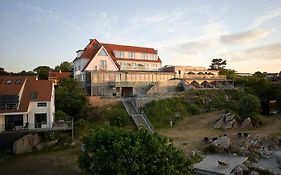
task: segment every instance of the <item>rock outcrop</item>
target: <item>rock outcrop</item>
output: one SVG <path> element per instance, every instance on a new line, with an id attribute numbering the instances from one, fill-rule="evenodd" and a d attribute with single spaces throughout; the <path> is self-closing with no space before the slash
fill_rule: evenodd
<path id="1" fill-rule="evenodd" d="M 30 135 L 26 135 L 22 137 L 15 142 L 14 141 L 13 147 L 13 151 L 15 154 L 19 154 L 27 152 L 31 152 L 35 146 L 39 144 L 40 142 L 40 136 L 39 138 L 38 134 L 28 134 Z"/>
<path id="2" fill-rule="evenodd" d="M 227 113 L 226 114 L 222 114 L 220 118 L 213 126 L 213 128 L 217 128 L 216 129 L 220 128 L 227 129 L 232 128 L 236 128 L 238 125 L 238 123 L 236 119 L 235 120 L 236 115 L 235 114 Z"/>
<path id="3" fill-rule="evenodd" d="M 231 141 L 229 137 L 225 136 L 221 136 L 223 137 L 220 137 L 216 140 L 211 143 L 212 145 L 216 146 L 218 150 L 224 150 L 229 148 L 231 143 L 229 142 Z"/>

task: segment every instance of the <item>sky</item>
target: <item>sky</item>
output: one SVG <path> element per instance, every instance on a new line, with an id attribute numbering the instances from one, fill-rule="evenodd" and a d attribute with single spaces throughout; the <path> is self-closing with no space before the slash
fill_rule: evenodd
<path id="1" fill-rule="evenodd" d="M 54 67 L 64 61 L 73 61 L 76 56 L 76 51 L 83 48 L 88 44 L 90 39 L 96 38 L 99 42 L 148 47 L 157 49 L 163 65 L 209 66 L 213 58 L 221 58 L 227 61 L 226 68 L 235 70 L 239 72 L 248 72 L 253 73 L 257 71 L 266 72 L 281 72 L 281 0 L 275 0 L 145 0 L 98 0 L 58 0 L 0 0 L 0 64 L 6 71 L 19 72 L 23 70 L 28 71 L 42 65 Z"/>

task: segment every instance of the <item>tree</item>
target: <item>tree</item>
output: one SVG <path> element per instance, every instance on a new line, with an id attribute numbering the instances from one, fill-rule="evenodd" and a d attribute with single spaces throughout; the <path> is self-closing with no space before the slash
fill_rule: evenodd
<path id="1" fill-rule="evenodd" d="M 219 71 L 219 75 L 225 75 L 227 79 L 236 79 L 237 77 L 235 70 L 227 69 L 222 69 Z"/>
<path id="2" fill-rule="evenodd" d="M 37 73 L 39 81 L 40 80 L 46 80 L 48 79 L 49 71 L 52 69 L 48 66 L 38 66 L 38 67 L 33 70 L 33 71 Z"/>
<path id="3" fill-rule="evenodd" d="M 74 116 L 80 113 L 83 109 L 87 103 L 87 100 L 84 92 L 80 86 L 79 82 L 76 80 L 68 78 L 69 79 L 62 79 L 59 85 L 56 89 L 56 104 L 56 110 L 61 110 L 69 115 Z"/>
<path id="4" fill-rule="evenodd" d="M 60 71 L 67 72 L 72 72 L 73 68 L 73 64 L 72 66 L 71 62 L 63 61 L 65 62 L 62 62 L 59 66 L 58 64 L 55 68 L 56 71 L 62 70 Z"/>
<path id="5" fill-rule="evenodd" d="M 83 141 L 84 145 L 84 151 L 79 158 L 79 166 L 87 171 L 85 173 L 92 174 L 134 174 L 138 175 L 155 174 L 190 174 L 190 162 L 182 152 L 176 149 L 174 145 L 168 139 L 157 134 L 158 133 L 150 134 L 146 129 L 141 129 L 137 132 L 129 131 L 113 127 L 105 126 L 107 127 L 99 127 L 96 129 L 90 131 L 88 136 L 84 137 Z"/>
<path id="6" fill-rule="evenodd" d="M 5 68 L 0 67 L 0 75 L 6 75 L 8 73 L 3 69 Z"/>
<path id="7" fill-rule="evenodd" d="M 255 113 L 259 112 L 260 108 L 260 100 L 255 96 L 250 94 L 246 94 L 248 95 L 242 97 L 239 101 L 239 115 L 244 118 L 250 117 L 250 118 L 254 117 Z"/>
<path id="8" fill-rule="evenodd" d="M 226 64 L 226 60 L 224 60 L 220 58 L 215 58 L 217 59 L 213 59 L 211 64 L 210 67 L 211 70 L 219 70 L 224 69 L 224 68 Z"/>

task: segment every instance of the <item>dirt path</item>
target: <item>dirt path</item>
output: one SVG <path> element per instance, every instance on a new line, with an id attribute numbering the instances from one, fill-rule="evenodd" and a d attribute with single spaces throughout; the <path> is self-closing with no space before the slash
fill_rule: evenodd
<path id="1" fill-rule="evenodd" d="M 159 134 L 172 138 L 177 147 L 182 149 L 187 152 L 194 150 L 199 150 L 204 145 L 202 141 L 204 137 L 218 137 L 225 134 L 230 135 L 235 135 L 239 132 L 247 132 L 251 134 L 258 134 L 264 136 L 281 135 L 281 117 L 268 117 L 264 119 L 265 125 L 261 128 L 248 130 L 242 129 L 213 129 L 212 124 L 217 120 L 218 120 L 220 115 L 223 111 L 214 112 L 206 113 L 183 119 L 176 127 L 167 129 L 163 129 L 159 130 Z"/>
<path id="2" fill-rule="evenodd" d="M 0 174 L 7 175 L 27 175 L 25 174 L 32 175 L 77 175 L 82 173 L 77 163 L 77 156 L 80 150 L 77 148 L 72 148 L 70 149 L 63 150 L 51 152 L 51 151 L 39 153 L 23 155 L 24 156 L 18 156 L 11 159 L 6 162 L 2 162 L 0 165 Z"/>

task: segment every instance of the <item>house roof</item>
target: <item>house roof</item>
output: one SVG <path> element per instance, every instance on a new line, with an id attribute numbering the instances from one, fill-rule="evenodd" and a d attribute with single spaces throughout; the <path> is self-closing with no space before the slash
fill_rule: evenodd
<path id="1" fill-rule="evenodd" d="M 18 109 L 8 109 L 2 110 L 0 108 L 0 113 L 5 113 L 24 112 L 28 112 L 29 103 L 32 101 L 50 101 L 52 96 L 53 86 L 52 81 L 48 80 L 38 80 L 37 81 L 36 76 L 5 76 L 3 81 L 1 82 L 0 87 L 0 95 L 14 95 L 19 96 L 20 101 Z M 13 83 L 9 84 L 5 83 L 8 79 L 13 81 Z M 36 98 L 32 99 L 31 98 L 32 93 L 36 93 Z M 15 81 L 17 80 L 21 80 L 21 83 L 16 84 Z M 0 76 L 0 80 L 4 78 Z M 22 94 L 20 94 L 20 93 L 22 89 Z"/>
<path id="2" fill-rule="evenodd" d="M 53 72 L 49 72 L 49 80 L 54 79 L 60 79 L 58 80 L 65 78 L 69 78 L 72 74 L 72 72 L 64 72 L 58 71 L 60 72 L 51 71 Z"/>
<path id="3" fill-rule="evenodd" d="M 157 54 L 157 50 L 156 50 L 153 48 L 142 47 L 134 46 L 122 45 L 105 43 L 101 43 L 99 42 L 95 39 L 91 39 L 89 44 L 85 47 L 84 51 L 80 57 L 75 58 L 75 60 L 74 61 L 80 58 L 84 58 L 89 59 L 89 63 L 84 66 L 83 71 L 88 65 L 100 49 L 103 46 L 106 50 L 118 68 L 119 66 L 120 65 L 116 62 L 119 60 L 134 61 L 140 61 L 151 62 L 162 63 L 162 62 L 159 56 L 157 59 L 158 60 L 148 60 L 136 59 L 132 59 L 128 60 L 128 59 L 117 58 L 115 57 L 113 52 L 116 51 L 120 51 L 135 52 L 151 54 Z"/>

